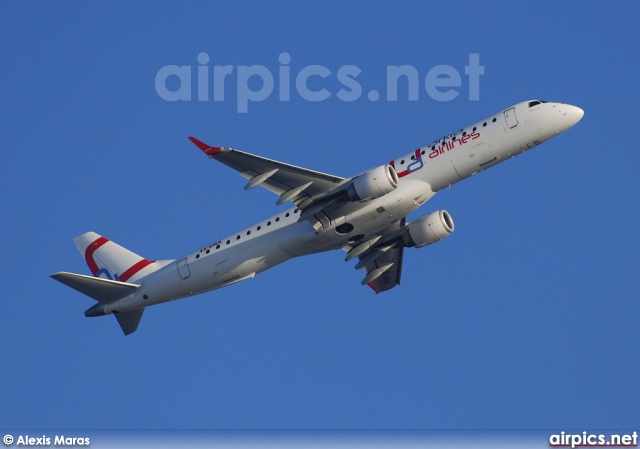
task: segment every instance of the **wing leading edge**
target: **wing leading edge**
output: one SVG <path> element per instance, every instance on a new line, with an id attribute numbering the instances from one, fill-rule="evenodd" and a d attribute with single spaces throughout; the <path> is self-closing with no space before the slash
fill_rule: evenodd
<path id="1" fill-rule="evenodd" d="M 193 137 L 188 138 L 209 157 L 215 159 L 240 173 L 248 182 L 244 189 L 249 189 L 259 185 L 279 195 L 278 205 L 288 201 L 292 201 L 299 206 L 306 200 L 330 191 L 343 182 L 344 178 L 280 162 L 234 149 L 221 147 L 212 147 Z"/>

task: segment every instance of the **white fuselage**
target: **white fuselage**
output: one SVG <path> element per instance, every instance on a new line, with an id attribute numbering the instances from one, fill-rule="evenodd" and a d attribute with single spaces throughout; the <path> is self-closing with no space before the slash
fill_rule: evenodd
<path id="1" fill-rule="evenodd" d="M 104 306 L 104 313 L 122 312 L 173 300 L 229 285 L 248 278 L 295 257 L 341 248 L 350 244 L 349 240 L 358 235 L 372 235 L 415 210 L 440 190 L 521 153 L 563 132 L 578 122 L 584 113 L 581 109 L 567 104 L 524 102 L 453 132 L 391 162 L 399 175 L 399 185 L 395 190 L 377 199 L 345 204 L 341 210 L 340 219 L 320 231 L 316 231 L 308 220 L 300 220 L 300 211 L 292 207 L 189 254 L 144 277 L 130 280 L 142 285 L 133 294 Z M 339 234 L 335 228 L 343 223 L 351 223 L 355 229 L 347 234 Z"/>

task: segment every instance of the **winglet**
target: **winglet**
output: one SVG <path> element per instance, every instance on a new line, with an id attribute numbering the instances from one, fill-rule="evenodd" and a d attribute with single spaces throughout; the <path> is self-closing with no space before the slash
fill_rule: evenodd
<path id="1" fill-rule="evenodd" d="M 220 147 L 213 147 L 208 145 L 192 136 L 189 136 L 188 139 L 193 143 L 202 151 L 208 156 L 213 156 L 222 152 L 222 148 Z"/>

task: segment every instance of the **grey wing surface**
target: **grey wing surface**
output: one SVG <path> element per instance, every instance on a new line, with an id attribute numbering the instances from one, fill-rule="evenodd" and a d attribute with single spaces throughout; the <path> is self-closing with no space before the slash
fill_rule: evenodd
<path id="1" fill-rule="evenodd" d="M 384 270 L 380 275 L 373 280 L 367 283 L 377 294 L 391 289 L 400 284 L 402 268 L 404 247 L 400 246 L 395 246 L 382 254 L 374 261 L 364 267 L 367 274 L 379 269 L 383 269 L 388 266 L 391 265 L 388 269 Z"/>
<path id="2" fill-rule="evenodd" d="M 366 252 L 358 256 L 360 261 L 355 265 L 355 269 L 364 268 L 366 275 L 362 281 L 362 285 L 367 284 L 377 293 L 389 290 L 400 284 L 402 270 L 404 250 L 404 246 L 400 237 L 402 230 L 406 223 L 406 219 L 404 218 L 392 224 L 382 231 L 379 238 L 374 236 L 375 241 L 374 245 Z"/>
<path id="3" fill-rule="evenodd" d="M 240 173 L 248 182 L 244 189 L 252 188 L 259 185 L 279 195 L 278 205 L 287 201 L 292 201 L 299 206 L 310 198 L 325 194 L 340 185 L 345 179 L 341 177 L 312 170 L 281 162 L 234 149 L 219 147 L 212 147 L 190 136 L 191 141 L 210 157 L 224 164 Z"/>

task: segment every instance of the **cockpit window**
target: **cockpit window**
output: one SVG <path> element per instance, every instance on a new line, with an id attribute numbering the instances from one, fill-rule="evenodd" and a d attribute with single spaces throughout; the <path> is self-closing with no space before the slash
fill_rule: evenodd
<path id="1" fill-rule="evenodd" d="M 541 104 L 541 101 L 537 101 L 537 100 L 535 101 L 530 101 L 528 104 L 529 108 L 533 107 L 533 106 Z"/>

